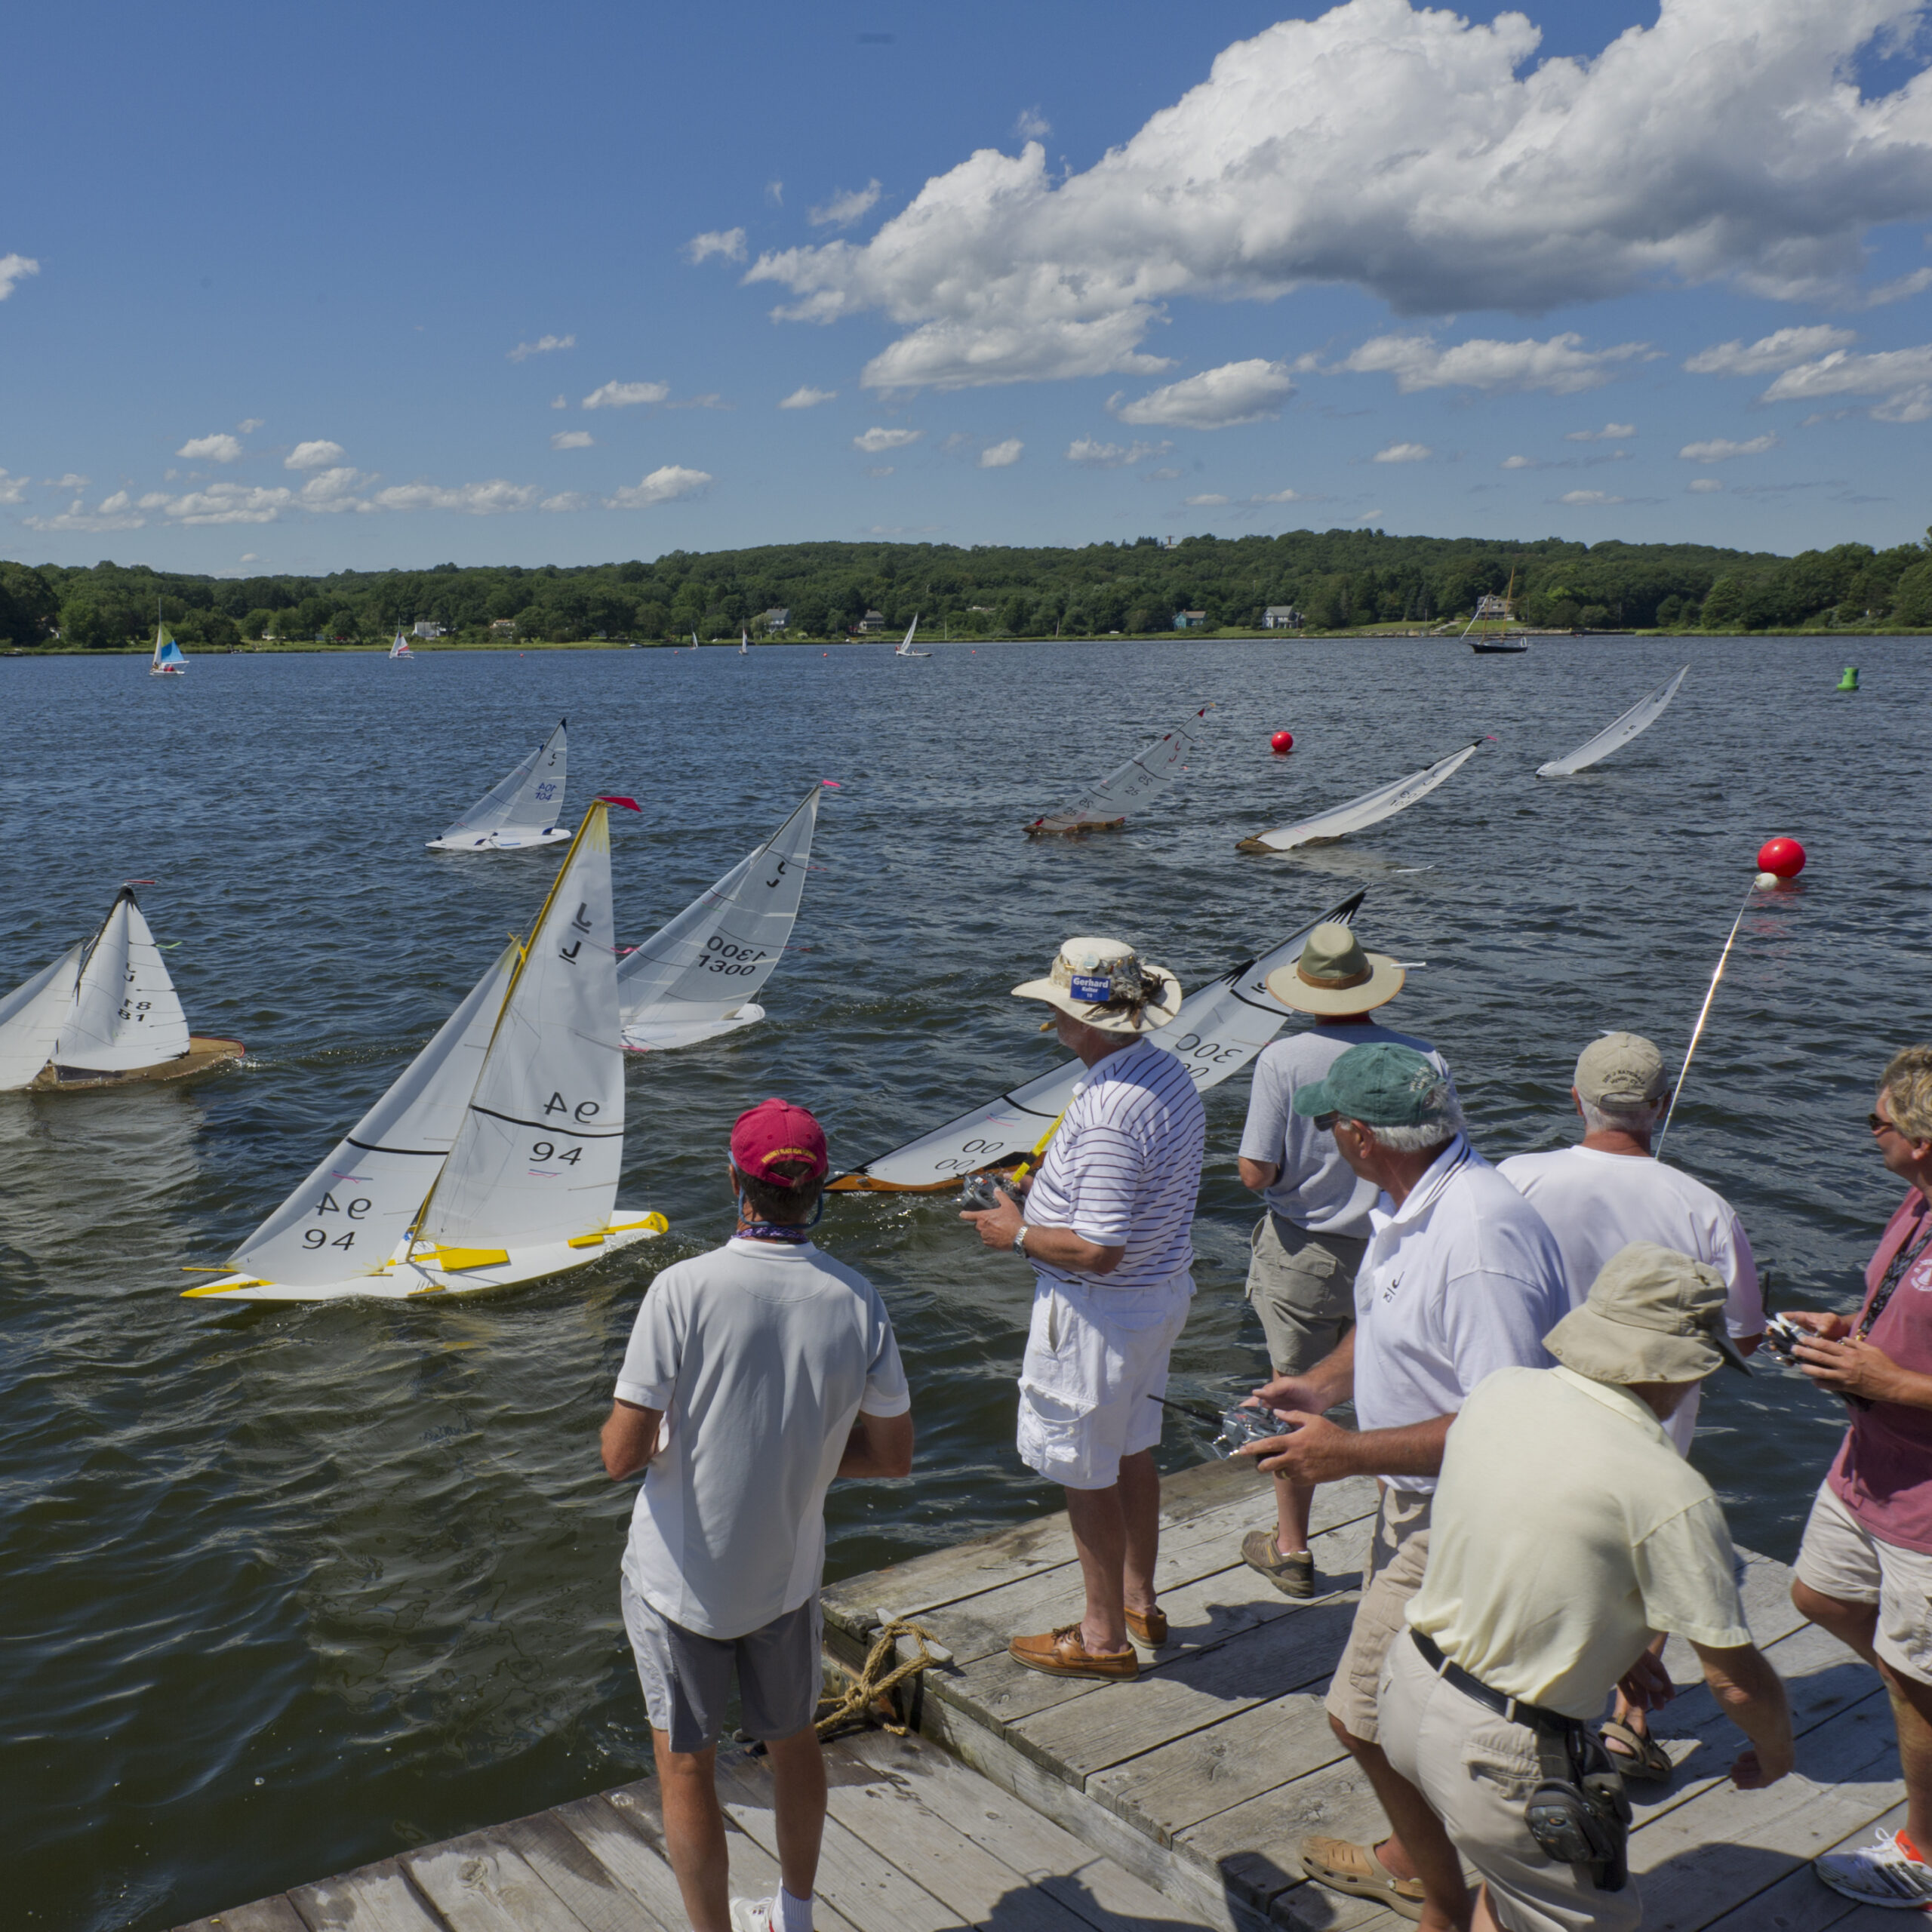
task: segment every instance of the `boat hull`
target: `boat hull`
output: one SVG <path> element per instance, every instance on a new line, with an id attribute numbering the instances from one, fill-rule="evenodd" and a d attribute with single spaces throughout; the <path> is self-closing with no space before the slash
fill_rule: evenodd
<path id="1" fill-rule="evenodd" d="M 1526 644 L 1514 642 L 1471 642 L 1470 648 L 1475 654 L 1524 654 L 1530 648 Z"/>
<path id="2" fill-rule="evenodd" d="M 574 835 L 570 829 L 552 826 L 534 832 L 500 832 L 488 834 L 475 839 L 453 840 L 443 838 L 426 842 L 426 850 L 467 853 L 481 851 L 506 851 L 545 847 L 567 841 Z"/>
<path id="3" fill-rule="evenodd" d="M 183 1291 L 183 1298 L 264 1303 L 330 1301 L 346 1299 L 408 1299 L 432 1295 L 466 1295 L 548 1278 L 586 1266 L 666 1231 L 668 1224 L 661 1215 L 621 1208 L 614 1211 L 613 1224 L 601 1235 L 540 1244 L 506 1252 L 503 1260 L 461 1269 L 437 1266 L 429 1260 L 410 1260 L 401 1247 L 378 1272 L 334 1283 L 297 1287 L 235 1273 Z"/>
<path id="4" fill-rule="evenodd" d="M 70 1093 L 180 1081 L 211 1072 L 240 1060 L 246 1051 L 242 1041 L 210 1036 L 191 1036 L 188 1052 L 174 1059 L 144 1067 L 112 1072 L 60 1066 L 51 1062 L 24 1091 L 38 1093 Z"/>
<path id="5" fill-rule="evenodd" d="M 1096 832 L 1124 831 L 1124 817 L 1107 822 L 1071 822 L 1044 820 L 1029 823 L 1023 828 L 1028 836 L 1035 838 L 1054 836 L 1078 838 Z"/>
<path id="6" fill-rule="evenodd" d="M 718 1038 L 759 1022 L 765 1017 L 765 1009 L 755 1003 L 748 1003 L 733 1015 L 707 1020 L 657 1023 L 648 1021 L 626 1024 L 620 1036 L 626 1051 L 639 1054 L 670 1050 Z"/>

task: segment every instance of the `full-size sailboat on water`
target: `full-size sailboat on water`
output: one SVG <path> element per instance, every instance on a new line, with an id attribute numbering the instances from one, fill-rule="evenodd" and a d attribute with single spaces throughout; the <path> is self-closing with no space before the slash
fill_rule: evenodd
<path id="1" fill-rule="evenodd" d="M 904 658 L 931 658 L 931 652 L 914 650 L 912 647 L 918 620 L 918 616 L 916 613 L 904 637 L 894 651 L 895 657 Z"/>
<path id="2" fill-rule="evenodd" d="M 184 1078 L 242 1057 L 240 1041 L 190 1034 L 181 1003 L 131 886 L 123 888 L 98 931 L 0 1000 L 0 1090 L 70 1092 Z"/>
<path id="3" fill-rule="evenodd" d="M 569 828 L 558 823 L 564 812 L 568 763 L 567 720 L 563 720 L 542 744 L 435 840 L 427 841 L 429 849 L 457 851 L 503 851 L 553 844 L 571 838 Z"/>
<path id="4" fill-rule="evenodd" d="M 617 1045 L 618 1023 L 607 801 L 591 805 L 525 945 L 514 939 L 383 1096 L 232 1257 L 230 1274 L 185 1292 L 189 1297 L 283 1301 L 468 1292 L 534 1280 L 582 1266 L 666 1229 L 663 1216 L 617 1207 L 625 1121 L 623 1059 Z"/>
<path id="5" fill-rule="evenodd" d="M 387 654 L 391 660 L 415 660 L 408 639 L 402 630 L 399 628 Z"/>
<path id="6" fill-rule="evenodd" d="M 158 618 L 156 635 L 150 667 L 150 675 L 183 675 L 187 672 L 189 661 L 163 621 Z"/>

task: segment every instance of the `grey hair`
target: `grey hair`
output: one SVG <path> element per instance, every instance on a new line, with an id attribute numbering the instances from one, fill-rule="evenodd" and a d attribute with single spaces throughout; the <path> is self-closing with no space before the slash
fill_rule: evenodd
<path id="1" fill-rule="evenodd" d="M 1431 1090 L 1426 1103 L 1432 1118 L 1412 1125 L 1383 1125 L 1368 1121 L 1377 1144 L 1394 1153 L 1418 1152 L 1444 1145 L 1457 1134 L 1466 1131 L 1466 1122 L 1456 1095 L 1445 1081 Z"/>
<path id="2" fill-rule="evenodd" d="M 1578 1104 L 1588 1132 L 1620 1131 L 1643 1137 L 1654 1134 L 1664 1118 L 1670 1097 L 1667 1093 L 1654 1101 L 1617 1105 L 1592 1101 L 1578 1096 Z"/>

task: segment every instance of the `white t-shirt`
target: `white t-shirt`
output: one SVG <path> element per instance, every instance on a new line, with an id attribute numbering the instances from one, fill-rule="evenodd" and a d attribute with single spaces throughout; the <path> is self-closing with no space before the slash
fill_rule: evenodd
<path id="1" fill-rule="evenodd" d="M 1176 1056 L 1146 1039 L 1099 1061 L 1078 1085 L 1027 1197 L 1023 1214 L 1029 1225 L 1070 1229 L 1091 1243 L 1126 1249 L 1120 1266 L 1104 1277 L 1070 1273 L 1034 1262 L 1039 1275 L 1089 1291 L 1149 1287 L 1172 1281 L 1192 1266 L 1192 1229 L 1205 1145 L 1204 1107 L 1188 1069 Z"/>
<path id="2" fill-rule="evenodd" d="M 1423 1054 L 1447 1078 L 1447 1066 L 1429 1042 L 1371 1022 L 1346 1025 L 1318 1025 L 1277 1040 L 1265 1048 L 1256 1061 L 1239 1154 L 1249 1161 L 1275 1164 L 1281 1171 L 1261 1196 L 1270 1210 L 1304 1229 L 1347 1237 L 1366 1238 L 1377 1190 L 1355 1175 L 1340 1153 L 1331 1133 L 1315 1128 L 1312 1118 L 1294 1113 L 1291 1103 L 1297 1090 L 1323 1079 L 1343 1053 L 1357 1045 L 1382 1043 L 1406 1047 Z"/>
<path id="3" fill-rule="evenodd" d="M 1571 1305 L 1581 1305 L 1605 1262 L 1632 1241 L 1651 1241 L 1718 1269 L 1728 1284 L 1726 1323 L 1734 1338 L 1759 1335 L 1765 1327 L 1762 1300 L 1752 1251 L 1738 1217 L 1720 1195 L 1689 1175 L 1652 1158 L 1574 1146 L 1567 1149 L 1515 1156 L 1500 1163 L 1497 1171 L 1533 1204 L 1549 1228 L 1561 1252 Z M 1663 1426 L 1681 1452 L 1689 1453 L 1701 1395 L 1700 1386 Z"/>
<path id="4" fill-rule="evenodd" d="M 1447 1657 L 1494 1690 L 1582 1719 L 1595 1718 L 1609 1690 L 1657 1632 L 1673 1632 L 1710 1648 L 1735 1648 L 1751 1641 L 1734 1577 L 1734 1556 L 1723 1515 L 1707 1481 L 1675 1454 L 1653 1413 L 1632 1394 L 1558 1367 L 1547 1372 L 1503 1369 L 1477 1387 L 1451 1426 L 1432 1514 L 1426 1574 L 1407 1613 L 1411 1626 L 1432 1638 Z"/>
<path id="5" fill-rule="evenodd" d="M 1557 1244 L 1535 1211 L 1460 1134 L 1452 1140 L 1401 1204 L 1391 1211 L 1385 1195 L 1371 1212 L 1372 1232 L 1357 1279 L 1353 1403 L 1362 1430 L 1403 1427 L 1456 1411 L 1483 1378 L 1506 1366 L 1549 1367 L 1543 1338 L 1570 1309 Z M 1392 1486 L 1415 1493 L 1434 1491 L 1435 1478 L 1406 1475 L 1389 1478 Z"/>
<path id="6" fill-rule="evenodd" d="M 671 1622 L 706 1636 L 730 1639 L 750 1632 L 805 1601 L 819 1586 L 824 1561 L 823 1500 L 858 1413 L 891 1417 L 909 1410 L 909 1392 L 889 1318 L 877 1292 L 862 1275 L 812 1246 L 733 1238 L 719 1249 L 675 1264 L 657 1276 L 639 1311 L 615 1389 L 619 1400 L 664 1412 L 664 1423 L 635 1507 L 623 1567 L 635 1592 Z"/>

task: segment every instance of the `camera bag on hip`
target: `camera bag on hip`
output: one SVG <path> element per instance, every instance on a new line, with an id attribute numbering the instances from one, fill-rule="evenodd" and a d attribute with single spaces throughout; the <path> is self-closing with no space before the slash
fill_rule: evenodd
<path id="1" fill-rule="evenodd" d="M 1537 1734 L 1542 1780 L 1526 1805 L 1526 1820 L 1534 1841 L 1552 1860 L 1587 1869 L 1595 1889 L 1609 1893 L 1623 1890 L 1628 1879 L 1626 1850 L 1632 1812 L 1620 1775 L 1600 1740 L 1580 1724 L 1561 1734 L 1539 1728 Z"/>

